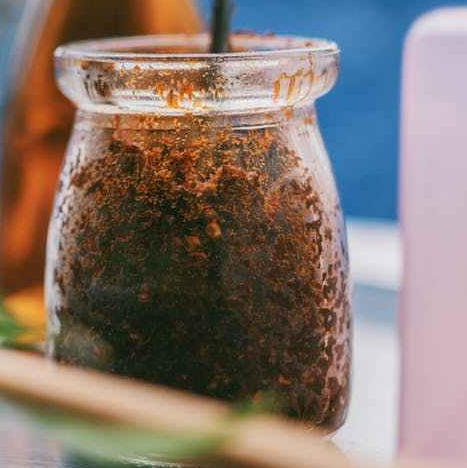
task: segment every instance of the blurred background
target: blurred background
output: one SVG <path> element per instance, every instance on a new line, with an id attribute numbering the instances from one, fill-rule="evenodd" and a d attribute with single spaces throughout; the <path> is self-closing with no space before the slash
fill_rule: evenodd
<path id="1" fill-rule="evenodd" d="M 345 211 L 348 216 L 393 219 L 397 218 L 398 126 L 400 69 L 403 39 L 411 23 L 423 12 L 447 3 L 439 0 L 287 0 L 237 0 L 234 28 L 264 32 L 287 33 L 318 36 L 336 40 L 342 49 L 342 73 L 338 85 L 319 105 L 321 126 L 334 167 Z M 38 0 L 0 0 L 0 84 L 1 102 L 4 103 L 8 55 L 22 8 L 25 2 L 33 2 Z M 198 0 L 204 16 L 208 22 L 211 0 Z M 450 0 L 449 5 L 466 4 L 459 0 Z"/>
<path id="2" fill-rule="evenodd" d="M 236 0 L 233 29 L 322 37 L 336 41 L 342 50 L 340 79 L 335 89 L 318 103 L 321 128 L 333 165 L 345 213 L 348 218 L 351 261 L 356 286 L 354 304 L 355 316 L 355 389 L 349 421 L 339 436 L 343 445 L 371 454 L 379 454 L 382 460 L 389 460 L 395 449 L 397 387 L 398 389 L 396 313 L 401 264 L 397 219 L 400 78 L 403 44 L 407 31 L 416 18 L 433 8 L 447 5 L 443 0 Z M 21 142 L 22 127 L 13 125 L 20 137 L 9 139 L 14 143 L 0 145 L 5 162 L 7 152 L 13 167 L 8 167 L 8 173 L 15 173 L 19 147 L 27 158 L 24 166 L 31 167 L 31 160 L 37 161 L 37 170 L 27 170 L 35 180 L 26 179 L 30 187 L 39 186 L 40 192 L 30 191 L 24 199 L 32 200 L 39 192 L 46 202 L 53 197 L 55 179 L 39 178 L 41 165 L 51 153 L 50 144 L 65 143 L 67 128 L 62 129 L 66 135 L 42 133 L 43 114 L 30 115 L 29 103 L 39 100 L 32 90 L 19 93 L 17 108 L 28 114 L 12 117 L 7 111 L 8 77 L 19 60 L 11 52 L 20 17 L 25 5 L 46 3 L 50 0 L 0 0 L 0 127 L 7 121 L 27 123 L 31 134 L 37 133 L 41 138 Z M 14 294 L 10 307 L 17 304 L 23 315 L 25 303 L 33 312 L 42 310 L 42 294 L 43 248 L 36 247 L 45 243 L 45 228 L 40 232 L 33 232 L 36 225 L 45 226 L 49 213 L 46 209 L 40 222 L 35 221 L 39 210 L 35 204 L 25 203 L 30 221 L 30 236 L 24 227 L 25 219 L 16 207 L 22 204 L 16 191 L 18 185 L 13 177 L 5 181 L 12 186 L 13 199 L 9 216 L 13 224 L 3 223 L 0 227 L 8 225 L 7 233 L 2 233 L 8 247 L 0 256 L 3 260 L 0 276 L 0 290 Z M 50 118 L 54 125 L 68 119 L 66 107 L 62 118 L 63 102 L 54 88 L 50 93 L 57 101 Z M 111 24 L 116 8 L 109 8 L 102 17 L 94 17 L 93 22 L 95 35 L 102 22 Z M 209 23 L 211 0 L 197 0 L 204 22 Z M 44 71 L 44 83 L 53 87 L 52 68 Z M 53 47 L 45 41 L 42 52 L 47 62 Z M 177 15 L 179 28 L 190 21 L 186 16 Z M 159 4 L 179 5 L 182 0 L 159 0 Z M 43 166 L 43 170 L 55 175 L 59 167 Z M 104 0 L 94 0 L 101 13 Z M 452 0 L 449 5 L 461 5 L 467 2 Z M 23 231 L 26 237 L 23 244 L 17 241 Z M 70 0 L 56 0 L 54 4 L 65 5 Z M 63 150 L 61 146 L 56 158 L 59 164 Z M 10 262 L 7 256 L 13 252 L 18 254 Z M 195 29 L 200 25 L 192 18 Z M 73 1 L 81 7 L 85 2 Z M 33 258 L 36 266 L 31 268 Z"/>
<path id="3" fill-rule="evenodd" d="M 318 103 L 321 128 L 334 168 L 346 216 L 397 219 L 398 139 L 401 55 L 404 38 L 412 22 L 423 13 L 436 7 L 450 5 L 465 5 L 466 1 L 414 0 L 237 0 L 237 10 L 233 26 L 260 32 L 288 33 L 328 38 L 337 42 L 342 50 L 342 64 L 340 80 L 334 90 Z M 201 0 L 204 10 L 208 12 L 209 0 Z"/>

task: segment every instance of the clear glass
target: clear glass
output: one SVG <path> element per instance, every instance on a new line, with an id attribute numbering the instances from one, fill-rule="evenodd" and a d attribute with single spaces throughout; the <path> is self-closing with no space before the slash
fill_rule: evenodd
<path id="1" fill-rule="evenodd" d="M 349 400 L 351 347 L 350 287 L 345 229 L 333 176 L 318 126 L 314 101 L 330 89 L 338 76 L 338 46 L 323 40 L 282 37 L 233 36 L 231 54 L 213 55 L 204 53 L 210 41 L 206 35 L 133 38 L 80 43 L 60 48 L 56 54 L 59 87 L 79 108 L 61 175 L 47 244 L 46 299 L 49 316 L 49 352 L 56 360 L 100 369 L 231 401 L 273 396 L 282 412 L 326 432 L 334 432 L 345 420 Z"/>

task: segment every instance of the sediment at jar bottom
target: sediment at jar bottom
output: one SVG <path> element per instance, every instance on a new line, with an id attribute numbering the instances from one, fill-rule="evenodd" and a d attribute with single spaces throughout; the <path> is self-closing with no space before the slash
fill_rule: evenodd
<path id="1" fill-rule="evenodd" d="M 97 368 L 214 397 L 235 401 L 274 394 L 286 414 L 334 430 L 344 421 L 349 396 L 350 324 L 346 254 L 332 207 L 325 207 L 301 158 L 287 146 L 278 128 L 243 130 L 212 127 L 209 122 L 195 119 L 189 129 L 138 131 L 113 129 L 76 130 L 62 177 L 51 228 L 54 240 L 49 245 L 49 274 L 48 301 L 51 320 L 56 325 L 49 341 L 53 356 L 60 361 Z"/>

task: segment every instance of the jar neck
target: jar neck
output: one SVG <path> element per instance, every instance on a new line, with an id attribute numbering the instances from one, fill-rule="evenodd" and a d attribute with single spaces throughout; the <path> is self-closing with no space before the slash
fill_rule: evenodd
<path id="1" fill-rule="evenodd" d="M 313 102 L 299 107 L 287 107 L 278 111 L 268 111 L 251 113 L 231 114 L 205 114 L 199 115 L 187 113 L 180 116 L 171 116 L 147 113 L 134 114 L 128 113 L 104 113 L 79 110 L 77 114 L 75 126 L 81 129 L 103 128 L 137 130 L 166 130 L 185 127 L 188 129 L 198 126 L 208 125 L 212 127 L 253 128 L 262 128 L 304 124 L 315 126 L 317 122 L 316 108 Z"/>

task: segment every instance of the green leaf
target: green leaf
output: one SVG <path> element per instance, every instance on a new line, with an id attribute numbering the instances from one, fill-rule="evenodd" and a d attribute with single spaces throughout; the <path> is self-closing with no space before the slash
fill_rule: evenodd
<path id="1" fill-rule="evenodd" d="M 44 432 L 78 454 L 88 457 L 117 462 L 140 458 L 157 460 L 174 461 L 198 459 L 214 455 L 218 450 L 224 441 L 224 431 L 220 431 L 213 434 L 175 434 L 147 431 L 104 423 L 99 423 L 87 420 L 79 416 L 65 414 L 61 412 L 32 408 L 26 408 L 22 406 L 21 410 L 40 431 Z"/>
<path id="2" fill-rule="evenodd" d="M 26 332 L 26 329 L 19 324 L 8 312 L 5 308 L 2 302 L 0 302 L 0 346 L 2 347 L 9 346 L 13 345 L 16 339 Z"/>
<path id="3" fill-rule="evenodd" d="M 261 413 L 268 413 L 277 408 L 277 399 L 271 394 L 267 393 L 252 403 L 246 402 L 235 405 L 230 413 L 213 432 L 204 434 L 182 433 L 170 433 L 140 430 L 136 428 L 120 426 L 100 421 L 89 420 L 85 417 L 74 414 L 69 414 L 57 409 L 40 409 L 35 406 L 23 404 L 17 407 L 41 433 L 45 433 L 57 440 L 69 449 L 82 456 L 107 462 L 118 462 L 141 460 L 146 460 L 179 462 L 185 460 L 194 461 L 214 457 L 223 445 L 235 431 L 236 423 Z"/>

